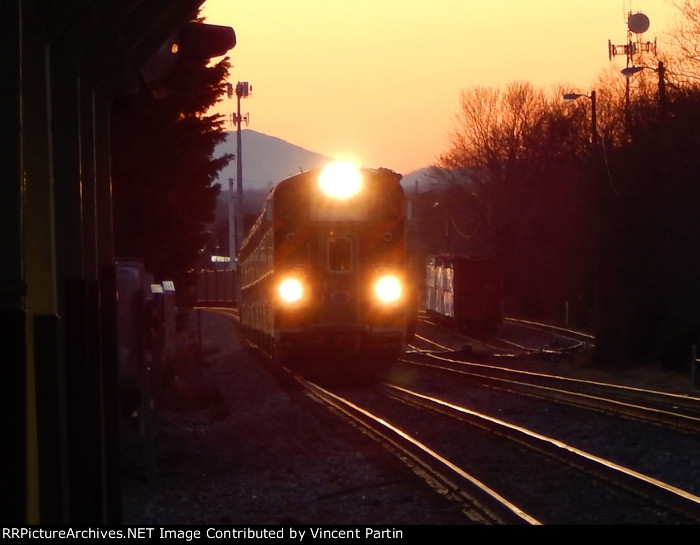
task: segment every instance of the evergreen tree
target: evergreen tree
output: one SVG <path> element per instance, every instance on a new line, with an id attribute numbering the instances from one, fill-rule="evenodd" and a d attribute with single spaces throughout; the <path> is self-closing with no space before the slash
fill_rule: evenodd
<path id="1" fill-rule="evenodd" d="M 154 274 L 157 281 L 174 280 L 178 294 L 185 293 L 188 287 L 188 270 L 194 267 L 207 237 L 203 229 L 213 219 L 217 196 L 220 190 L 219 184 L 211 185 L 218 173 L 234 156 L 229 154 L 213 160 L 212 155 L 216 145 L 225 139 L 223 115 L 205 115 L 226 91 L 225 79 L 231 66 L 227 58 L 209 66 L 205 60 L 183 62 L 178 70 L 177 80 L 170 95 L 156 100 L 145 88 L 137 94 L 120 96 L 112 105 L 112 165 L 115 255 L 119 257 L 135 257 L 143 259 L 146 269 Z"/>

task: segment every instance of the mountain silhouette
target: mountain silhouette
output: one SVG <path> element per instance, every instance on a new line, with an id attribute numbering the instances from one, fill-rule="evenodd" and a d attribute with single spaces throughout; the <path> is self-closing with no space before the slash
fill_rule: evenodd
<path id="1" fill-rule="evenodd" d="M 242 182 L 244 190 L 268 190 L 280 181 L 301 171 L 305 171 L 319 167 L 328 162 L 331 158 L 315 152 L 310 151 L 281 139 L 248 129 L 241 130 L 242 164 Z M 227 153 L 237 154 L 237 135 L 235 131 L 226 131 L 226 141 L 218 145 L 213 153 L 214 157 L 219 157 Z M 236 188 L 237 176 L 237 164 L 235 159 L 219 173 L 217 180 L 223 190 L 229 190 L 229 179 L 233 179 L 233 187 Z"/>
<path id="2" fill-rule="evenodd" d="M 297 173 L 320 167 L 327 163 L 331 158 L 290 143 L 282 139 L 249 129 L 241 130 L 243 203 L 244 214 L 254 218 L 259 212 L 270 189 L 279 182 Z M 235 159 L 219 173 L 216 182 L 221 188 L 215 212 L 215 222 L 228 222 L 228 213 L 231 196 L 229 192 L 229 180 L 232 180 L 234 193 L 237 185 L 237 163 Z M 428 167 L 409 173 L 405 173 L 401 183 L 409 194 L 428 183 Z M 226 141 L 216 146 L 213 156 L 220 157 L 226 153 L 237 154 L 237 131 L 226 131 Z"/>

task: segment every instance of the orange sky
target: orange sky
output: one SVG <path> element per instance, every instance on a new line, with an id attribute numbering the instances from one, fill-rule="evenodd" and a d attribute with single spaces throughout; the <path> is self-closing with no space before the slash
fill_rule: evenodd
<path id="1" fill-rule="evenodd" d="M 404 174 L 430 164 L 446 149 L 459 105 L 460 90 L 476 86 L 503 87 L 513 81 L 529 81 L 539 88 L 548 89 L 561 82 L 576 91 L 587 92 L 601 70 L 609 67 L 608 43 L 625 44 L 627 13 L 644 12 L 652 23 L 643 40 L 661 39 L 676 11 L 667 0 L 435 0 L 354 0 L 348 3 L 337 0 L 206 0 L 201 9 L 206 22 L 234 27 L 238 44 L 229 54 L 233 64 L 230 82 L 247 81 L 253 86 L 253 95 L 242 101 L 241 112 L 250 114 L 249 128 L 329 156 L 351 156 L 366 167 L 388 167 Z M 228 115 L 236 110 L 236 98 L 220 103 L 220 111 Z M 613 61 L 623 68 L 624 56 Z"/>

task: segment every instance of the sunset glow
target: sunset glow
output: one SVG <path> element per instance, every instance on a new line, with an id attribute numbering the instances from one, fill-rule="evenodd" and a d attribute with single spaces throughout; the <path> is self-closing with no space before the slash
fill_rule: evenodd
<path id="1" fill-rule="evenodd" d="M 232 65 L 230 82 L 249 81 L 255 90 L 242 106 L 251 114 L 250 128 L 331 157 L 347 153 L 359 158 L 363 166 L 390 168 L 405 173 L 431 164 L 447 147 L 459 105 L 460 91 L 476 86 L 502 87 L 514 81 L 527 81 L 546 90 L 562 84 L 577 92 L 588 92 L 596 77 L 612 63 L 623 69 L 624 59 L 608 60 L 608 41 L 625 44 L 627 37 L 627 16 L 630 11 L 646 13 L 652 23 L 645 36 L 650 40 L 662 37 L 676 11 L 667 0 L 500 0 L 492 3 L 473 0 L 439 0 L 431 3 L 408 0 L 357 0 L 351 3 L 322 0 L 259 0 L 244 2 L 237 0 L 206 0 L 201 10 L 206 22 L 234 27 L 238 44 L 229 54 Z M 218 109 L 228 117 L 236 108 L 235 99 L 222 101 Z"/>

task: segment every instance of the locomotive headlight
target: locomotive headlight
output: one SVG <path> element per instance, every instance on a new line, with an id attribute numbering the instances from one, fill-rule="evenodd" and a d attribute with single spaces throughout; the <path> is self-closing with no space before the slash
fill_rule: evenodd
<path id="1" fill-rule="evenodd" d="M 278 285 L 278 293 L 282 300 L 287 303 L 294 303 L 302 299 L 304 291 L 302 283 L 297 278 L 287 278 Z"/>
<path id="2" fill-rule="evenodd" d="M 329 197 L 341 200 L 350 198 L 358 194 L 362 188 L 362 177 L 360 172 L 356 166 L 350 162 L 335 162 L 327 165 L 321 172 L 319 176 L 319 186 L 322 192 Z"/>
<path id="3" fill-rule="evenodd" d="M 375 282 L 374 289 L 374 293 L 379 300 L 384 303 L 392 303 L 398 301 L 402 295 L 402 285 L 400 279 L 393 275 L 384 275 Z"/>

